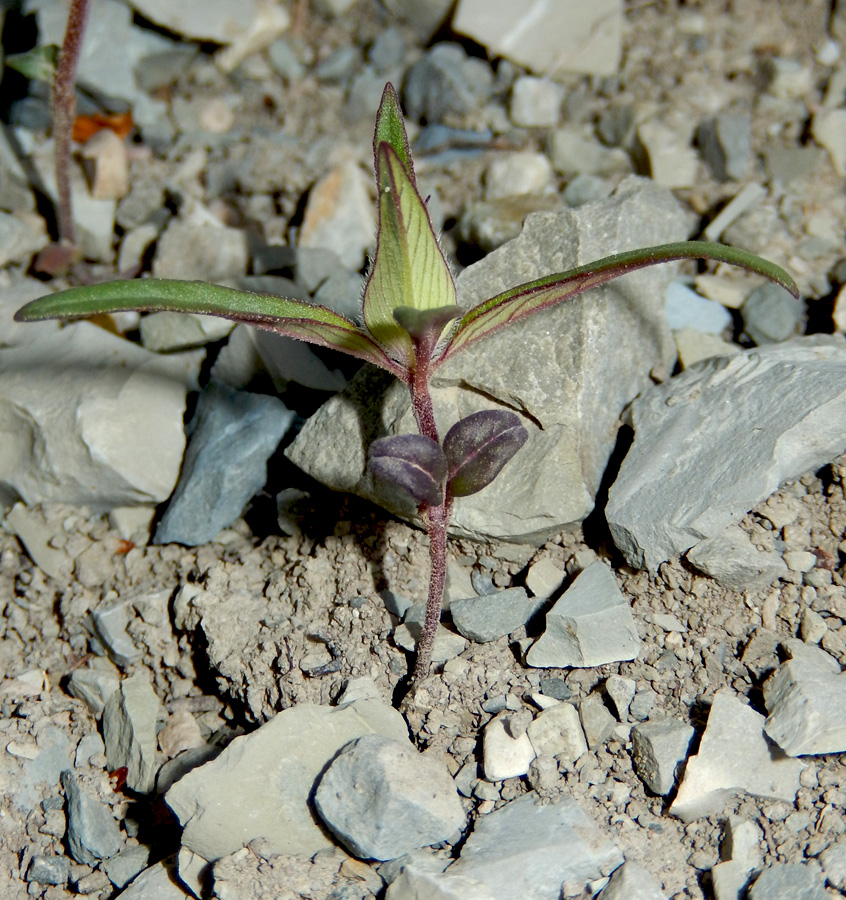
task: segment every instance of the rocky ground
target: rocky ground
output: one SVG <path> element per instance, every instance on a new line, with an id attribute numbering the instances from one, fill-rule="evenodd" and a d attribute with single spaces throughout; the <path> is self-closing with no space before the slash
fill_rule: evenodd
<path id="1" fill-rule="evenodd" d="M 761 253 L 792 271 L 803 300 L 722 267 L 655 268 L 501 335 L 438 382 L 434 399 L 445 424 L 487 404 L 519 411 L 531 438 L 495 484 L 456 508 L 446 606 L 433 675 L 409 695 L 405 689 L 429 573 L 426 535 L 372 500 L 403 513 L 397 498 L 380 496 L 362 470 L 366 442 L 376 434 L 409 429 L 406 396 L 343 359 L 202 317 L 116 315 L 93 323 L 20 325 L 10 317 L 23 302 L 69 284 L 45 252 L 55 232 L 49 108 L 44 87 L 5 69 L 0 147 L 0 710 L 0 897 L 184 898 L 531 898 L 819 900 L 846 895 L 846 681 L 846 300 L 846 150 L 846 16 L 822 2 L 585 3 L 529 4 L 513 21 L 476 2 L 329 0 L 276 4 L 97 0 L 86 39 L 78 109 L 95 133 L 76 146 L 76 225 L 84 259 L 73 280 L 150 274 L 211 281 L 318 301 L 354 316 L 375 227 L 369 138 L 385 80 L 400 86 L 419 174 L 465 304 L 527 279 L 642 244 L 705 236 Z M 62 39 L 64 4 L 35 0 L 5 13 L 5 55 Z M 130 113 L 130 133 L 93 128 L 94 115 Z"/>

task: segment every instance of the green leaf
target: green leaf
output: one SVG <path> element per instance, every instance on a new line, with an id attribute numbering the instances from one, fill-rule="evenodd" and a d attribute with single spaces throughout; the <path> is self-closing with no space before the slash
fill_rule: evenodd
<path id="1" fill-rule="evenodd" d="M 714 243 L 692 241 L 666 244 L 622 253 L 561 273 L 554 274 L 513 288 L 475 306 L 462 317 L 443 351 L 433 363 L 433 369 L 467 346 L 509 324 L 572 298 L 585 291 L 636 270 L 661 263 L 685 259 L 709 259 L 738 266 L 764 276 L 783 287 L 795 296 L 799 297 L 799 289 L 790 275 L 778 266 L 746 251 Z"/>
<path id="2" fill-rule="evenodd" d="M 408 333 L 395 319 L 394 311 L 403 306 L 423 310 L 454 306 L 456 302 L 455 287 L 450 271 L 431 225 L 426 208 L 399 156 L 389 144 L 382 142 L 377 149 L 376 165 L 379 200 L 379 227 L 376 253 L 363 298 L 363 315 L 368 332 L 406 369 L 413 368 L 415 357 L 413 343 Z M 449 326 L 447 322 L 438 334 L 439 339 Z"/>
<path id="3" fill-rule="evenodd" d="M 23 74 L 26 78 L 51 83 L 54 77 L 59 53 L 59 46 L 52 44 L 32 48 L 27 52 L 10 55 L 5 58 L 6 66 Z"/>
<path id="4" fill-rule="evenodd" d="M 392 84 L 388 82 L 385 86 L 377 115 L 373 146 L 374 160 L 377 167 L 377 182 L 378 180 L 378 160 L 379 148 L 382 143 L 386 143 L 393 149 L 406 169 L 412 183 L 416 185 L 416 181 L 410 149 L 400 105 L 396 92 Z"/>
<path id="5" fill-rule="evenodd" d="M 72 288 L 30 302 L 15 314 L 16 321 L 33 321 L 52 318 L 77 318 L 115 311 L 171 311 L 215 315 L 337 350 L 378 365 L 405 380 L 405 374 L 364 331 L 347 319 L 326 308 L 294 300 L 242 291 L 205 283 L 170 280 L 145 279 L 112 282 Z"/>

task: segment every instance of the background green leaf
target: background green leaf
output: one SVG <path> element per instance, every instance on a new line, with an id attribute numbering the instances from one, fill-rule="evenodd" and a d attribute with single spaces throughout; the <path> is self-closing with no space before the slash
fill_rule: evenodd
<path id="1" fill-rule="evenodd" d="M 363 330 L 347 319 L 326 308 L 294 300 L 242 291 L 201 282 L 149 279 L 112 282 L 72 288 L 33 301 L 20 309 L 14 318 L 18 321 L 33 321 L 52 318 L 77 318 L 117 311 L 171 311 L 214 315 L 255 326 L 284 335 L 335 349 L 375 364 L 402 378 L 406 375 Z"/>
<path id="2" fill-rule="evenodd" d="M 692 241 L 666 244 L 622 253 L 561 273 L 554 274 L 510 289 L 472 308 L 460 320 L 442 354 L 432 364 L 438 366 L 461 349 L 508 324 L 567 300 L 588 290 L 633 271 L 668 261 L 687 259 L 709 259 L 738 266 L 765 276 L 798 297 L 799 289 L 790 275 L 778 266 L 746 251 L 714 243 Z"/>

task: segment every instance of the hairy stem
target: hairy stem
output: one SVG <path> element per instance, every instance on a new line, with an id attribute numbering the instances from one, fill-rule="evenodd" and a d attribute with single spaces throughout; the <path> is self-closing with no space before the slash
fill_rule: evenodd
<path id="1" fill-rule="evenodd" d="M 417 645 L 417 657 L 413 677 L 416 683 L 428 677 L 433 647 L 440 620 L 446 577 L 446 554 L 447 528 L 451 512 L 451 500 L 448 499 L 443 505 L 428 508 L 426 514 L 430 546 L 430 581 L 423 630 Z"/>
<path id="2" fill-rule="evenodd" d="M 53 87 L 53 126 L 55 150 L 55 161 L 58 201 L 58 225 L 60 242 L 75 246 L 70 177 L 72 134 L 76 108 L 75 96 L 76 74 L 89 7 L 89 0 L 71 0 L 69 16 Z"/>

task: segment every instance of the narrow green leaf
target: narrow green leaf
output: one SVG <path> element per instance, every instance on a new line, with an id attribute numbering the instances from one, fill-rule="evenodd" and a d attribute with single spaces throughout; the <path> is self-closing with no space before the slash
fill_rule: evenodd
<path id="1" fill-rule="evenodd" d="M 385 86 L 377 114 L 373 145 L 374 159 L 377 170 L 377 182 L 378 180 L 378 162 L 379 148 L 382 143 L 387 143 L 395 152 L 405 167 L 412 183 L 416 185 L 416 181 L 410 149 L 400 105 L 396 92 L 392 84 L 388 82 Z"/>
<path id="2" fill-rule="evenodd" d="M 378 146 L 376 163 L 379 198 L 379 227 L 376 253 L 363 298 L 363 316 L 368 331 L 403 367 L 410 368 L 414 360 L 413 344 L 408 332 L 395 320 L 394 311 L 403 305 L 420 311 L 453 306 L 456 302 L 455 288 L 451 273 L 436 238 L 425 206 L 400 158 L 391 146 L 384 142 Z M 439 339 L 448 327 L 447 322 L 438 334 Z"/>
<path id="3" fill-rule="evenodd" d="M 799 297 L 799 289 L 790 275 L 778 266 L 746 251 L 714 243 L 692 241 L 666 244 L 622 253 L 561 273 L 554 274 L 510 289 L 472 308 L 460 320 L 444 350 L 433 363 L 433 368 L 476 341 L 508 324 L 567 300 L 590 289 L 633 271 L 660 263 L 685 259 L 709 259 L 738 266 L 764 276 L 783 287 L 795 296 Z"/>
<path id="4" fill-rule="evenodd" d="M 40 298 L 25 305 L 15 315 L 16 321 L 32 321 L 54 318 L 79 318 L 102 313 L 131 310 L 148 311 L 171 311 L 215 315 L 337 350 L 378 365 L 405 380 L 405 374 L 363 330 L 347 319 L 326 308 L 294 300 L 242 291 L 201 282 L 149 279 L 129 281 L 117 281 L 73 288 Z"/>

